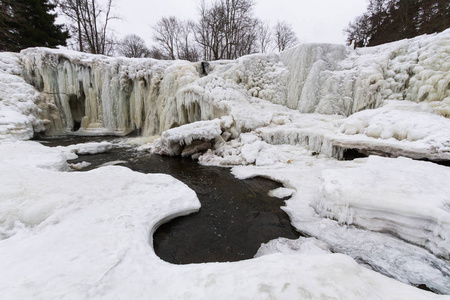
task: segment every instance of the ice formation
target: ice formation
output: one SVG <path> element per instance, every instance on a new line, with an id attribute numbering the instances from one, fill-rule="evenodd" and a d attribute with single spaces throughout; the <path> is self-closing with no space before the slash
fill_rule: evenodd
<path id="1" fill-rule="evenodd" d="M 41 95 L 30 85 L 26 83 L 24 79 L 20 77 L 22 70 L 20 66 L 20 56 L 12 53 L 0 53 L 0 140 L 13 140 L 17 139 L 24 140 L 32 138 L 34 133 L 44 129 L 45 120 L 41 120 L 40 111 L 37 104 L 41 102 Z"/>
<path id="2" fill-rule="evenodd" d="M 399 163 L 395 163 L 395 159 L 385 158 L 386 164 L 371 163 L 371 158 L 352 161 L 337 161 L 299 151 L 298 147 L 283 145 L 268 145 L 263 156 L 270 152 L 276 160 L 272 165 L 252 166 L 238 166 L 233 168 L 233 174 L 242 179 L 261 176 L 281 182 L 284 186 L 296 190 L 292 197 L 287 201 L 284 209 L 290 217 L 295 228 L 309 236 L 316 238 L 334 252 L 344 253 L 370 268 L 403 282 L 416 285 L 423 284 L 439 293 L 449 294 L 450 262 L 444 258 L 437 257 L 421 246 L 415 245 L 398 238 L 399 235 L 407 232 L 416 238 L 414 242 L 421 241 L 431 249 L 433 243 L 438 243 L 441 248 L 437 252 L 446 257 L 450 248 L 446 247 L 448 231 L 444 222 L 450 215 L 446 207 L 448 196 L 440 191 L 442 187 L 437 179 L 434 183 L 435 169 L 431 163 L 429 168 L 420 168 L 422 162 L 401 158 Z M 287 253 L 297 251 L 301 253 L 300 241 L 286 243 L 280 240 L 281 244 L 270 244 L 262 249 L 260 254 L 278 252 Z M 374 216 L 373 225 L 368 230 L 358 226 L 363 226 L 371 221 L 350 224 L 338 222 L 339 216 L 348 216 L 351 211 L 353 202 L 358 203 L 358 221 Z M 403 170 L 391 171 L 400 163 L 405 167 L 405 172 L 410 171 L 407 177 L 389 181 Z M 405 197 L 418 189 L 424 191 L 404 207 L 398 203 L 409 200 Z M 397 209 L 385 214 L 391 208 L 389 200 L 398 196 Z M 423 210 L 418 201 L 429 208 L 422 211 L 422 222 L 418 224 L 417 211 Z M 359 174 L 357 170 L 370 170 L 374 171 L 372 175 Z M 328 210 L 317 210 L 319 199 Z M 370 202 L 364 202 L 366 193 L 372 193 Z M 393 222 L 391 216 L 397 212 L 401 217 Z M 446 167 L 436 166 L 440 172 L 446 173 Z M 386 178 L 378 186 L 376 178 Z M 347 182 L 345 177 L 351 172 L 354 174 Z M 374 201 L 380 210 L 372 209 Z M 328 195 L 326 188 L 335 188 Z M 334 174 L 333 179 L 328 180 L 328 174 Z M 430 178 L 418 184 L 421 178 Z M 415 177 L 413 181 L 407 181 L 411 177 Z M 348 209 L 344 202 L 349 201 Z M 327 194 L 327 199 L 320 196 Z M 357 178 L 354 183 L 351 178 Z M 385 165 L 392 165 L 387 169 Z M 412 191 L 407 190 L 413 186 Z M 266 253 L 267 246 L 270 251 Z"/>
<path id="3" fill-rule="evenodd" d="M 164 131 L 160 139 L 156 140 L 153 146 L 152 152 L 159 154 L 174 156 L 174 155 L 191 156 L 202 151 L 210 149 L 215 142 L 216 139 L 222 139 L 221 134 L 222 134 L 221 123 L 219 119 L 216 119 L 211 121 L 199 121 L 194 123 L 183 125 L 179 127 Z"/>
<path id="4" fill-rule="evenodd" d="M 64 153 L 65 153 L 66 157 L 74 157 L 73 154 L 78 155 L 83 155 L 103 153 L 108 151 L 112 149 L 113 145 L 113 144 L 109 142 L 104 141 L 102 142 L 95 142 L 85 143 L 70 145 L 65 147 L 61 146 L 58 146 L 57 149 Z"/>
<path id="5" fill-rule="evenodd" d="M 449 116 L 450 102 L 449 86 L 450 78 L 449 69 L 450 65 L 448 50 L 450 39 L 449 29 L 440 35 L 425 36 L 409 40 L 405 40 L 372 48 L 360 48 L 346 53 L 344 46 L 328 45 L 304 45 L 287 51 L 281 54 L 282 59 L 291 71 L 289 79 L 287 103 L 289 107 L 298 109 L 303 112 L 313 112 L 330 114 L 337 113 L 347 116 L 364 109 L 380 107 L 383 100 L 408 100 L 414 102 L 426 102 L 437 109 L 443 116 Z"/>
<path id="6" fill-rule="evenodd" d="M 447 168 L 403 158 L 382 158 L 374 156 L 349 162 L 329 158 L 343 158 L 347 149 L 357 149 L 360 153 L 438 161 L 450 159 L 450 29 L 444 32 L 374 47 L 352 50 L 339 45 L 303 45 L 279 54 L 254 54 L 233 61 L 197 62 L 116 58 L 40 48 L 28 49 L 18 54 L 0 53 L 0 240 L 0 285 L 3 295 L 12 298 L 141 298 L 150 295 L 160 299 L 179 298 L 191 299 L 268 298 L 284 299 L 333 297 L 343 299 L 421 299 L 441 297 L 405 285 L 369 270 L 373 270 L 408 284 L 425 286 L 440 293 L 450 294 L 449 227 L 450 210 Z M 233 173 L 240 178 L 263 176 L 282 182 L 285 188 L 272 192 L 277 197 L 292 196 L 284 208 L 297 229 L 312 237 L 295 241 L 277 240 L 262 246 L 256 259 L 238 263 L 173 266 L 159 260 L 149 245 L 148 237 L 155 226 L 169 218 L 197 210 L 200 204 L 191 190 L 169 176 L 136 174 L 124 168 L 108 166 L 84 173 L 70 173 L 66 160 L 80 154 L 105 152 L 112 146 L 108 143 L 75 145 L 50 149 L 31 142 L 9 142 L 30 138 L 40 130 L 48 134 L 121 135 L 136 131 L 146 138 L 161 135 L 154 143 L 140 147 L 157 153 L 197 158 L 204 164 L 234 166 Z M 71 168 L 83 168 L 84 163 Z"/>
<path id="7" fill-rule="evenodd" d="M 39 90 L 46 101 L 41 107 L 47 132 L 58 133 L 75 131 L 79 134 L 125 134 L 138 129 L 144 136 L 157 135 L 168 129 L 197 121 L 204 121 L 227 116 L 233 117 L 229 132 L 234 139 L 242 132 L 259 129 L 265 141 L 271 143 L 295 143 L 339 159 L 346 148 L 358 148 L 358 140 L 349 139 L 348 134 L 361 133 L 373 138 L 366 143 L 367 152 L 387 149 L 387 154 L 434 159 L 448 159 L 447 141 L 431 141 L 425 145 L 417 138 L 405 136 L 403 131 L 393 133 L 392 137 L 400 141 L 406 140 L 410 143 L 385 144 L 389 135 L 386 129 L 378 135 L 372 124 L 365 132 L 351 127 L 351 122 L 339 130 L 338 125 L 323 125 L 324 114 L 348 116 L 361 111 L 364 119 L 367 110 L 382 107 L 386 100 L 421 102 L 423 111 L 448 117 L 450 104 L 449 84 L 450 80 L 448 48 L 450 43 L 450 29 L 443 33 L 411 39 L 372 48 L 350 50 L 338 45 L 302 45 L 280 54 L 252 55 L 233 61 L 208 62 L 208 72 L 203 71 L 204 63 L 166 62 L 144 59 L 111 58 L 77 53 L 64 50 L 28 49 L 20 55 L 24 68 L 24 78 Z M 421 127 L 423 119 L 412 116 L 408 127 Z M 395 118 L 410 118 L 404 112 Z M 372 113 L 382 116 L 386 111 L 380 110 Z M 306 117 L 300 113 L 321 113 Z M 448 132 L 448 123 L 439 132 Z M 426 155 L 431 149 L 432 155 Z"/>
<path id="8" fill-rule="evenodd" d="M 439 256 L 450 259 L 450 186 L 446 183 L 450 177 L 450 168 L 427 162 L 414 161 L 404 158 L 390 159 L 375 156 L 371 156 L 366 163 L 356 167 L 343 170 L 328 170 L 323 173 L 323 186 L 317 199 L 313 204 L 318 213 L 337 220 L 341 223 L 354 224 L 373 231 L 393 233 L 397 236 L 414 244 L 423 246 Z"/>
<path id="9" fill-rule="evenodd" d="M 361 111 L 342 121 L 340 126 L 340 130 L 343 134 L 334 139 L 333 144 L 337 147 L 355 149 L 372 154 L 380 153 L 391 156 L 407 156 L 413 158 L 426 158 L 432 160 L 450 160 L 450 140 L 449 136 L 450 128 L 450 119 L 440 115 L 434 110 L 424 103 L 419 104 L 408 101 L 385 101 L 385 105 L 377 109 Z"/>
<path id="10" fill-rule="evenodd" d="M 265 141 L 271 143 L 296 143 L 332 157 L 341 158 L 345 148 L 358 148 L 364 151 L 379 153 L 386 149 L 388 155 L 435 159 L 448 159 L 447 141 L 429 141 L 425 146 L 415 138 L 406 138 L 411 143 L 385 143 L 389 134 L 385 130 L 378 136 L 374 126 L 366 126 L 366 132 L 354 131 L 349 123 L 339 130 L 338 125 L 323 125 L 324 116 L 309 116 L 305 121 L 303 113 L 315 113 L 348 116 L 358 112 L 381 107 L 387 99 L 427 103 L 421 107 L 426 111 L 448 117 L 450 109 L 448 48 L 450 43 L 450 29 L 439 34 L 424 36 L 371 48 L 351 50 L 339 45 L 313 44 L 300 46 L 279 54 L 252 55 L 233 61 L 191 63 L 182 61 L 166 62 L 144 59 L 111 58 L 77 53 L 64 50 L 52 50 L 40 48 L 24 50 L 20 55 L 3 56 L 3 73 L 20 74 L 19 59 L 23 67 L 23 78 L 41 92 L 28 100 L 31 106 L 26 111 L 13 118 L 11 110 L 2 109 L 3 126 L 21 128 L 23 138 L 29 137 L 33 131 L 43 130 L 43 124 L 48 134 L 72 132 L 79 134 L 116 134 L 123 135 L 135 130 L 140 131 L 145 136 L 157 135 L 168 129 L 197 121 L 203 121 L 229 116 L 233 119 L 228 132 L 234 139 L 242 132 L 260 130 Z M 354 133 L 365 134 L 373 139 L 364 139 L 365 149 L 359 145 L 359 139 L 347 137 Z M 412 120 L 408 126 L 424 126 L 419 120 Z M 404 132 L 397 132 L 392 135 L 394 139 L 403 138 Z M 445 132 L 449 129 L 447 123 L 440 131 Z M 10 75 L 26 86 L 20 78 Z M 23 119 L 23 115 L 31 116 L 30 120 Z M 426 156 L 430 149 L 436 153 Z M 403 113 L 399 118 L 410 117 Z M 373 113 L 383 115 L 383 110 Z M 3 107 L 9 101 L 2 100 Z M 268 125 L 284 125 L 284 128 Z"/>

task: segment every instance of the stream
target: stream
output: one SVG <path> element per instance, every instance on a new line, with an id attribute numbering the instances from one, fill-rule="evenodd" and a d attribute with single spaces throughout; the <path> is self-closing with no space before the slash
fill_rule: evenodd
<path id="1" fill-rule="evenodd" d="M 292 226 L 286 213 L 280 208 L 286 199 L 280 199 L 268 196 L 268 191 L 282 186 L 278 183 L 264 178 L 256 178 L 244 180 L 236 179 L 230 172 L 230 168 L 203 166 L 188 158 L 161 156 L 135 150 L 134 147 L 116 146 L 108 152 L 91 155 L 79 155 L 78 159 L 68 161 L 70 163 L 88 162 L 92 164 L 80 171 L 88 171 L 112 161 L 138 172 L 147 173 L 163 173 L 168 174 L 183 182 L 195 191 L 201 203 L 200 211 L 187 216 L 176 218 L 160 226 L 154 234 L 153 239 L 155 252 L 162 259 L 173 264 L 180 264 L 236 261 L 253 258 L 261 244 L 280 237 L 295 239 L 301 236 Z M 37 141 L 47 146 L 65 146 L 73 144 L 107 140 L 116 143 L 122 140 L 115 137 L 92 137 L 64 136 L 62 137 L 38 139 Z"/>

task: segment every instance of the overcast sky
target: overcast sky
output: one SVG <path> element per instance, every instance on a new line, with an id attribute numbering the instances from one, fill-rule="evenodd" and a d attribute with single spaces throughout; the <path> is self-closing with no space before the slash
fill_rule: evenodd
<path id="1" fill-rule="evenodd" d="M 345 43 L 345 37 L 342 30 L 357 16 L 362 14 L 365 10 L 367 5 L 366 0 L 255 0 L 255 16 L 263 20 L 268 20 L 273 26 L 278 19 L 291 23 L 298 37 L 301 42 L 312 42 Z M 152 27 L 162 16 L 176 16 L 182 19 L 198 20 L 197 9 L 201 0 L 117 0 L 114 11 L 124 19 L 111 23 L 119 38 L 131 33 L 141 36 L 150 47 L 152 41 Z"/>

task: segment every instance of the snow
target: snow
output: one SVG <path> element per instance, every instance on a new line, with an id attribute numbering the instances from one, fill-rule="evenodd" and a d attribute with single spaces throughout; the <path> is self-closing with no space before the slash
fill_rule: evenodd
<path id="1" fill-rule="evenodd" d="M 0 140 L 26 140 L 32 138 L 35 132 L 43 130 L 43 124 L 46 122 L 40 118 L 40 110 L 37 105 L 40 100 L 40 95 L 32 86 L 27 83 L 20 77 L 21 71 L 19 64 L 20 59 L 17 54 L 2 52 L 0 55 Z"/>
<path id="2" fill-rule="evenodd" d="M 53 170 L 59 170 L 63 171 L 68 170 L 68 165 L 66 161 L 66 156 L 55 148 L 49 148 L 44 146 L 37 142 L 23 141 L 18 141 L 14 142 L 4 142 L 0 143 L 0 160 L 1 164 L 8 163 L 16 165 L 43 168 Z"/>
<path id="3" fill-rule="evenodd" d="M 182 154 L 182 151 L 186 151 L 187 147 L 192 145 L 194 141 L 202 141 L 201 144 L 195 145 L 194 149 L 187 154 L 182 156 L 190 156 L 200 151 L 207 150 L 210 146 L 209 141 L 213 141 L 216 139 L 221 139 L 221 121 L 218 119 L 210 121 L 201 121 L 184 125 L 165 131 L 160 138 L 155 141 L 152 150 L 153 153 L 175 156 Z M 209 145 L 205 148 L 201 147 L 205 143 Z M 183 150 L 182 146 L 186 146 Z"/>
<path id="4" fill-rule="evenodd" d="M 259 298 L 293 299 L 300 296 L 315 299 L 330 297 L 345 299 L 405 299 L 431 299 L 443 297 L 408 286 L 358 265 L 354 260 L 345 255 L 330 253 L 321 243 L 302 247 L 302 255 L 276 253 L 241 262 L 182 265 L 172 265 L 159 260 L 152 248 L 151 234 L 160 223 L 170 218 L 197 210 L 200 206 L 196 196 L 187 186 L 167 175 L 138 173 L 122 167 L 106 167 L 83 173 L 62 172 L 48 169 L 55 166 L 51 160 L 47 165 L 37 156 L 27 165 L 23 163 L 16 164 L 7 157 L 14 154 L 4 149 L 6 144 L 0 144 L 0 150 L 4 161 L 0 164 L 2 187 L 0 198 L 0 225 L 2 236 L 0 243 L 0 286 L 3 297 L 11 299 L 37 298 L 106 299 L 128 298 L 139 299 L 151 296 L 156 299 L 240 299 Z M 17 150 L 25 154 L 32 143 L 24 142 Z M 43 156 L 49 156 L 48 148 L 41 146 L 40 150 Z M 62 156 L 55 151 L 53 155 L 56 162 Z M 324 249 L 320 251 L 311 251 L 312 246 Z"/>
<path id="5" fill-rule="evenodd" d="M 370 163 L 372 158 L 352 161 L 338 161 L 305 153 L 301 154 L 297 147 L 284 145 L 269 145 L 266 151 L 271 151 L 279 160 L 272 165 L 260 166 L 237 166 L 232 169 L 232 174 L 241 179 L 261 176 L 281 182 L 285 187 L 296 191 L 283 209 L 287 212 L 295 228 L 308 236 L 313 237 L 328 245 L 332 252 L 345 253 L 367 267 L 406 283 L 415 284 L 425 284 L 432 289 L 446 294 L 450 293 L 449 287 L 450 261 L 437 257 L 422 247 L 414 245 L 387 233 L 395 233 L 393 229 L 405 230 L 418 240 L 428 238 L 439 243 L 442 248 L 438 251 L 448 254 L 447 241 L 443 241 L 448 233 L 444 223 L 449 213 L 442 202 L 448 201 L 448 194 L 439 192 L 443 187 L 442 183 L 448 176 L 442 177 L 442 182 L 435 177 L 447 173 L 446 167 L 437 166 L 442 173 L 435 174 L 434 164 L 398 158 L 408 167 L 404 172 L 410 172 L 406 178 L 418 178 L 411 182 L 403 181 L 402 177 L 388 181 L 402 171 L 392 172 L 395 161 L 389 169 L 383 165 Z M 367 229 L 351 224 L 341 223 L 315 211 L 319 200 L 334 208 L 332 199 L 339 199 L 345 203 L 347 195 L 359 203 L 363 209 L 354 214 L 362 221 L 369 211 L 375 219 L 362 223 L 362 225 L 373 222 L 373 226 Z M 395 196 L 401 196 L 400 202 L 413 192 L 407 190 L 424 177 L 430 179 L 419 186 L 425 191 L 405 205 L 396 205 L 402 218 L 393 223 L 390 216 L 384 216 L 382 211 L 370 210 L 370 204 L 378 200 L 377 205 L 387 210 L 390 208 L 388 200 Z M 435 224 L 436 234 L 420 227 L 425 222 L 417 223 L 417 210 L 421 210 L 417 202 L 426 202 L 428 209 L 421 212 L 424 219 L 428 220 L 427 225 L 433 229 L 433 220 L 443 221 L 444 228 L 440 229 L 441 224 Z M 325 187 L 335 187 L 336 192 L 323 201 L 321 195 L 327 194 Z M 357 170 L 372 169 L 378 177 L 371 176 Z M 344 207 L 339 211 L 336 204 L 335 215 L 344 215 L 347 211 Z M 365 203 L 366 195 L 374 191 L 373 201 Z M 354 182 L 345 178 L 350 172 L 354 172 L 352 178 L 357 178 Z M 328 181 L 328 174 L 333 174 L 338 180 Z M 378 185 L 377 180 L 383 176 L 387 178 Z M 430 168 L 422 168 L 422 164 L 430 164 Z M 381 158 L 389 162 L 395 159 Z M 282 163 L 281 159 L 288 159 L 287 163 Z M 436 211 L 440 211 L 440 216 L 435 216 Z M 339 197 L 339 191 L 343 191 L 342 197 Z M 277 249 L 278 247 L 268 246 L 272 249 Z M 430 248 L 432 241 L 426 246 Z M 442 239 L 437 234 L 443 234 Z M 403 197 L 402 192 L 407 193 Z"/>
<path id="6" fill-rule="evenodd" d="M 269 192 L 269 196 L 280 198 L 283 199 L 281 198 L 291 197 L 295 190 L 286 188 L 280 188 L 273 190 Z"/>
<path id="7" fill-rule="evenodd" d="M 336 143 L 342 147 L 349 148 L 376 150 L 377 148 L 384 152 L 395 156 L 408 154 L 407 156 L 415 158 L 424 158 L 442 160 L 450 160 L 450 120 L 437 114 L 431 107 L 425 104 L 418 104 L 407 101 L 386 101 L 385 106 L 372 110 L 367 110 L 359 112 L 342 121 L 340 128 L 341 132 L 348 136 L 339 136 Z"/>
<path id="8" fill-rule="evenodd" d="M 296 240 L 292 240 L 284 238 L 280 238 L 261 245 L 260 249 L 258 251 L 255 255 L 255 257 L 260 257 L 266 255 L 277 253 L 292 254 L 300 254 L 298 253 L 307 254 L 330 254 L 332 253 L 329 245 L 314 238 L 307 238 L 301 237 Z"/>
<path id="9" fill-rule="evenodd" d="M 450 177 L 450 168 L 427 162 L 422 162 L 404 158 L 391 159 L 374 156 L 370 156 L 366 163 L 356 167 L 343 170 L 327 170 L 322 174 L 323 184 L 318 197 L 313 205 L 317 212 L 323 216 L 329 217 L 337 220 L 341 223 L 354 224 L 372 231 L 383 232 L 390 232 L 414 244 L 423 246 L 438 256 L 450 259 L 450 186 L 446 183 Z"/>
<path id="10" fill-rule="evenodd" d="M 81 170 L 85 168 L 90 166 L 91 164 L 91 163 L 83 161 L 84 162 L 69 164 L 69 167 L 75 170 Z"/>
<path id="11" fill-rule="evenodd" d="M 66 155 L 66 157 L 72 157 L 69 159 L 74 159 L 78 157 L 77 154 L 79 155 L 83 155 L 104 153 L 112 149 L 113 148 L 113 144 L 109 142 L 104 141 L 102 142 L 95 142 L 83 143 L 71 145 L 65 147 L 61 146 L 55 147 Z"/>
<path id="12" fill-rule="evenodd" d="M 375 299 L 406 299 L 449 298 L 432 294 L 407 285 L 424 284 L 438 293 L 450 294 L 450 191 L 448 187 L 449 168 L 398 156 L 439 161 L 450 159 L 450 60 L 450 30 L 370 48 L 354 49 L 325 44 L 301 45 L 280 54 L 254 54 L 232 61 L 209 62 L 208 74 L 204 74 L 200 63 L 104 57 L 59 49 L 32 48 L 18 54 L 0 53 L 0 272 L 1 296 L 9 299 L 44 298 L 138 299 L 151 297 L 157 299 L 288 299 L 302 298 Z M 262 246 L 255 259 L 233 263 L 200 264 L 177 266 L 161 261 L 153 251 L 152 234 L 158 225 L 174 217 L 197 211 L 200 206 L 196 196 L 187 186 L 167 175 L 141 174 L 116 165 L 124 161 L 113 161 L 96 170 L 80 173 L 69 171 L 86 167 L 86 163 L 68 165 L 66 161 L 80 155 L 107 152 L 113 145 L 107 142 L 82 144 L 53 148 L 23 141 L 44 130 L 47 134 L 122 135 L 137 131 L 144 137 L 129 141 L 155 153 L 191 157 L 206 165 L 234 166 L 231 172 L 240 179 L 263 176 L 280 182 L 285 186 L 270 193 L 277 198 L 291 197 L 284 208 L 296 229 L 310 237 L 296 240 L 277 239 Z M 391 158 L 373 157 L 339 162 L 347 149 L 355 149 L 365 154 L 380 154 Z"/>

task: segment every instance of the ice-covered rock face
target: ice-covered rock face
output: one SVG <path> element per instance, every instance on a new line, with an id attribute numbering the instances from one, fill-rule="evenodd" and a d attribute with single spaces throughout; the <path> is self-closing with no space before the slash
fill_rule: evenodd
<path id="1" fill-rule="evenodd" d="M 447 124 L 440 131 L 438 143 L 434 137 L 408 138 L 420 131 L 413 129 L 423 127 L 423 118 L 411 117 L 407 132 L 389 133 L 387 129 L 366 122 L 365 117 L 371 115 L 371 121 L 386 120 L 385 109 L 379 109 L 389 100 L 426 103 L 422 110 L 448 119 L 450 108 L 450 55 L 450 29 L 439 34 L 424 36 L 371 48 L 351 49 L 338 45 L 319 44 L 303 45 L 279 54 L 254 54 L 231 61 L 201 62 L 195 63 L 184 61 L 159 61 L 148 59 L 113 58 L 67 51 L 38 48 L 25 50 L 14 59 L 2 58 L 3 63 L 10 66 L 4 70 L 18 69 L 17 73 L 5 75 L 20 81 L 31 93 L 26 99 L 13 93 L 3 96 L 0 117 L 0 136 L 14 135 L 24 139 L 30 138 L 33 132 L 45 129 L 49 135 L 76 131 L 81 134 L 111 134 L 124 135 L 136 130 L 144 136 L 158 135 L 169 129 L 194 122 L 226 117 L 231 120 L 227 130 L 233 139 L 243 132 L 256 131 L 265 142 L 279 144 L 298 144 L 325 155 L 340 158 L 346 148 L 355 148 L 372 153 L 382 153 L 395 156 L 404 155 L 415 158 L 448 159 L 448 136 L 445 132 L 448 125 L 446 121 L 433 122 L 438 129 Z M 392 116 L 398 121 L 414 114 L 392 111 Z M 333 121 L 356 113 L 360 114 L 338 124 Z M 21 71 L 26 82 L 17 76 Z M 40 92 L 36 94 L 30 83 Z M 366 112 L 375 108 L 372 113 Z"/>
<path id="2" fill-rule="evenodd" d="M 84 134 L 126 134 L 136 129 L 140 130 L 146 136 L 158 134 L 168 129 L 201 120 L 209 120 L 229 114 L 233 106 L 232 102 L 248 102 L 252 95 L 278 103 L 284 104 L 286 96 L 283 86 L 286 70 L 276 54 L 251 56 L 235 61 L 221 61 L 208 64 L 208 73 L 204 69 L 205 63 L 193 63 L 182 61 L 169 62 L 143 59 L 110 58 L 67 51 L 36 48 L 23 51 L 24 78 L 48 98 L 48 107 L 43 108 L 49 120 L 48 133 L 58 133 L 78 130 Z M 241 124 L 239 129 L 253 129 L 254 125 Z"/>
<path id="3" fill-rule="evenodd" d="M 287 105 L 291 108 L 298 109 L 302 112 L 307 113 L 341 114 L 347 116 L 365 109 L 379 107 L 383 100 L 408 100 L 414 102 L 428 102 L 439 111 L 441 115 L 448 117 L 450 112 L 450 60 L 449 56 L 450 30 L 437 35 L 423 36 L 370 48 L 352 49 L 347 49 L 343 46 L 333 45 L 303 45 L 281 53 L 282 60 L 289 70 L 288 91 Z"/>
<path id="4" fill-rule="evenodd" d="M 449 212 L 450 202 L 450 189 L 446 183 L 450 175 L 450 168 L 427 162 L 415 161 L 404 158 L 391 159 L 371 156 L 365 164 L 351 168 L 325 171 L 323 175 L 323 184 L 319 194 L 312 205 L 320 214 L 337 220 L 341 223 L 354 224 L 373 231 L 392 233 L 414 244 L 423 246 L 436 255 L 449 259 L 450 255 L 450 216 Z M 431 178 L 429 174 L 435 175 Z"/>
<path id="5" fill-rule="evenodd" d="M 192 122 L 217 118 L 231 114 L 235 120 L 237 132 L 251 130 L 261 125 L 257 123 L 245 124 L 248 117 L 234 107 L 251 104 L 254 97 L 306 113 L 338 114 L 347 116 L 362 110 L 379 107 L 384 100 L 408 100 L 414 102 L 426 101 L 442 115 L 448 117 L 450 110 L 450 63 L 449 59 L 450 29 L 440 34 L 420 37 L 371 48 L 349 49 L 339 45 L 321 44 L 302 45 L 279 54 L 259 54 L 246 56 L 234 61 L 226 61 L 194 63 L 179 61 L 172 62 L 142 59 L 111 58 L 67 51 L 38 48 L 22 51 L 25 79 L 39 90 L 47 99 L 47 104 L 41 105 L 49 124 L 46 129 L 51 133 L 79 130 L 83 133 L 98 134 L 105 133 L 126 134 L 138 128 L 145 136 L 159 134 L 165 130 Z"/>
<path id="6" fill-rule="evenodd" d="M 186 107 L 182 101 L 177 101 L 176 94 L 179 90 L 199 77 L 196 65 L 184 62 L 160 62 L 149 59 L 110 58 L 65 51 L 51 51 L 47 49 L 29 49 L 22 52 L 25 71 L 24 77 L 45 95 L 49 95 L 49 100 L 56 113 L 49 116 L 52 122 L 49 131 L 54 133 L 77 130 L 79 126 L 82 133 L 101 134 L 107 133 L 126 134 L 135 129 L 141 130 L 148 136 L 181 124 L 196 121 L 209 116 L 202 114 L 199 104 Z"/>
<path id="7" fill-rule="evenodd" d="M 17 139 L 24 140 L 32 138 L 35 131 L 39 131 L 44 128 L 42 119 L 37 104 L 44 102 L 40 95 L 32 86 L 27 83 L 19 76 L 21 72 L 19 55 L 11 53 L 0 53 L 0 141 L 5 140 Z"/>

